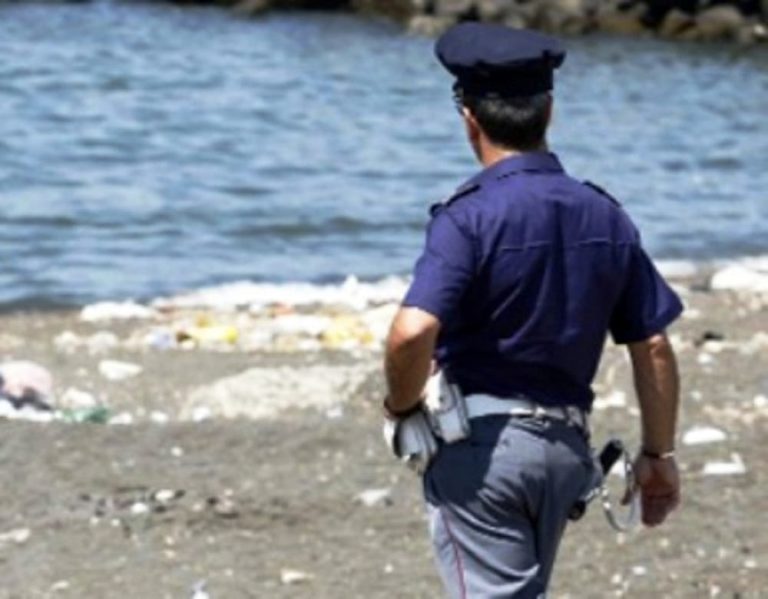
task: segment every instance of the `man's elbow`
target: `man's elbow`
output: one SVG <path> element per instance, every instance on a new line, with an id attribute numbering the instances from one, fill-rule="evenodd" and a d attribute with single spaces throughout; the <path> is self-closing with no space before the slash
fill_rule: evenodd
<path id="1" fill-rule="evenodd" d="M 440 321 L 433 315 L 418 308 L 404 307 L 399 310 L 393 322 L 389 335 L 387 345 L 389 351 L 394 351 L 422 343 L 435 343 L 440 330 Z"/>
<path id="2" fill-rule="evenodd" d="M 662 331 L 642 341 L 629 344 L 629 350 L 635 363 L 642 363 L 649 360 L 652 362 L 675 362 L 675 353 L 671 342 L 665 332 Z"/>

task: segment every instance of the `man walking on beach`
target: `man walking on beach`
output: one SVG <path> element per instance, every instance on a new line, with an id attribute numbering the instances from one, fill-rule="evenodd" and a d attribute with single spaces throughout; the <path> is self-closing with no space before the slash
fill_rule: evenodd
<path id="1" fill-rule="evenodd" d="M 569 511 L 589 487 L 593 472 L 587 420 L 593 398 L 591 387 L 607 334 L 629 349 L 642 416 L 643 449 L 635 464 L 645 525 L 659 525 L 679 503 L 679 479 L 673 454 L 678 400 L 678 380 L 674 353 L 663 331 L 681 314 L 682 305 L 642 249 L 638 232 L 619 204 L 596 186 L 571 179 L 546 145 L 546 131 L 552 115 L 553 72 L 566 58 L 559 41 L 537 33 L 466 22 L 449 30 L 436 44 L 437 58 L 456 79 L 454 90 L 469 142 L 484 169 L 433 210 L 424 252 L 415 268 L 413 283 L 393 324 L 387 346 L 386 372 L 389 391 L 384 407 L 391 419 L 403 418 L 420 407 L 434 358 L 448 381 L 463 394 L 470 425 L 467 438 L 450 442 L 438 440 L 439 448 L 424 476 L 424 490 L 430 516 L 430 531 L 441 576 L 452 598 L 539 598 L 545 595 Z"/>

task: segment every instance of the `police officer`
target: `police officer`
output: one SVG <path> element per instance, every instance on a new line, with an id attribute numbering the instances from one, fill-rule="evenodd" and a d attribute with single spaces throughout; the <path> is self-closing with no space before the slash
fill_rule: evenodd
<path id="1" fill-rule="evenodd" d="M 393 419 L 418 408 L 434 360 L 465 397 L 471 425 L 470 438 L 442 446 L 424 476 L 424 491 L 430 517 L 430 532 L 440 573 L 451 598 L 543 598 L 569 510 L 587 488 L 593 475 L 587 420 L 593 398 L 591 386 L 607 334 L 629 348 L 642 418 L 642 450 L 635 464 L 645 525 L 659 525 L 679 502 L 679 477 L 673 454 L 678 400 L 678 378 L 674 354 L 664 330 L 683 311 L 678 297 L 663 280 L 641 246 L 638 232 L 619 204 L 598 187 L 571 179 L 545 142 L 552 111 L 553 73 L 567 56 L 558 40 L 537 33 L 485 24 L 462 23 L 447 31 L 435 45 L 438 59 L 455 78 L 454 93 L 471 146 L 483 169 L 432 211 L 424 252 L 416 265 L 413 283 L 391 327 L 385 365 L 389 391 L 384 407 Z"/>

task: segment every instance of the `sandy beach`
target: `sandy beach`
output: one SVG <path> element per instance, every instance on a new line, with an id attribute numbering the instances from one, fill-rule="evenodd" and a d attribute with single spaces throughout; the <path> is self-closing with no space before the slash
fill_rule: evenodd
<path id="1" fill-rule="evenodd" d="M 0 514 L 0 598 L 83 597 L 190 597 L 198 584 L 213 598 L 280 597 L 439 597 L 440 593 L 428 548 L 417 478 L 388 457 L 381 441 L 378 403 L 382 390 L 379 339 L 367 339 L 363 348 L 251 351 L 237 347 L 156 349 L 130 343 L 137 330 L 179 318 L 171 312 L 143 321 L 85 323 L 76 314 L 38 313 L 3 316 L 0 348 L 3 359 L 31 359 L 51 369 L 58 393 L 77 388 L 108 409 L 112 424 L 35 423 L 15 420 L 0 420 L 0 486 L 4 508 Z M 670 332 L 679 352 L 683 382 L 681 436 L 698 427 L 715 427 L 726 439 L 693 445 L 679 441 L 684 481 L 684 506 L 664 528 L 621 534 L 608 528 L 599 505 L 593 505 L 585 519 L 568 529 L 551 594 L 558 599 L 593 597 L 763 597 L 768 587 L 768 541 L 765 438 L 768 431 L 768 303 L 762 294 L 709 291 L 701 281 L 679 284 L 689 310 Z M 596 445 L 615 434 L 637 447 L 638 415 L 622 350 L 609 344 L 595 387 L 598 396 L 592 420 Z M 108 380 L 102 362 L 106 359 L 137 365 L 142 370 L 120 380 Z M 107 329 L 118 342 L 76 346 Z"/>

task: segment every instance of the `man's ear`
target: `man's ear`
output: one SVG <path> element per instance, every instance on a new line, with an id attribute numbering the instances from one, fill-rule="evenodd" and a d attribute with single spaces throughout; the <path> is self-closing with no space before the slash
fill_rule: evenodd
<path id="1" fill-rule="evenodd" d="M 554 96 L 550 93 L 548 94 L 547 115 L 547 129 L 551 124 L 553 119 L 554 111 Z"/>
<path id="2" fill-rule="evenodd" d="M 478 153 L 482 134 L 482 131 L 478 122 L 470 110 L 466 106 L 462 108 L 462 114 L 464 118 L 465 126 L 468 139 L 476 154 Z"/>

